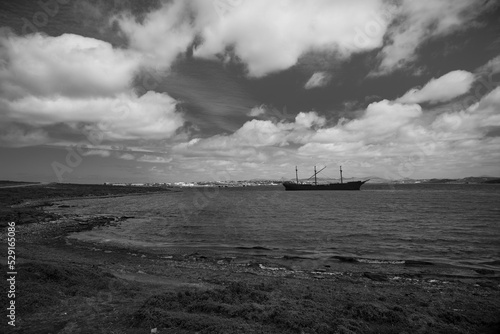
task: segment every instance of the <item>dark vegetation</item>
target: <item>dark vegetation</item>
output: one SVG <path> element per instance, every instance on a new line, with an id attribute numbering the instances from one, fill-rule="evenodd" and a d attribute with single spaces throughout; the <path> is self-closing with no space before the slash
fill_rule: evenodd
<path id="1" fill-rule="evenodd" d="M 13 186 L 20 185 L 37 184 L 40 182 L 34 182 L 16 181 L 4 180 L 0 180 L 0 187 Z"/>
<path id="2" fill-rule="evenodd" d="M 493 184 L 500 183 L 500 178 L 492 177 L 465 177 L 467 178 L 457 179 L 436 179 L 436 178 L 423 181 L 422 183 L 434 183 L 438 184 L 449 183 L 467 184 L 469 183 L 474 184 L 478 184 L 482 183 L 487 184 Z"/>
<path id="3" fill-rule="evenodd" d="M 0 188 L 0 227 L 5 226 L 8 221 L 15 221 L 19 225 L 29 223 L 35 223 L 41 221 L 54 220 L 57 216 L 43 211 L 42 207 L 52 205 L 52 200 L 93 196 L 113 196 L 129 194 L 140 194 L 156 192 L 164 192 L 169 190 L 164 188 L 156 187 L 121 186 L 82 184 L 71 184 L 54 183 L 46 185 L 36 185 L 27 187 L 9 188 Z M 19 205 L 26 202 L 33 202 L 22 206 Z"/>
<path id="4" fill-rule="evenodd" d="M 12 205 L 19 204 L 25 201 L 40 201 L 52 199 L 58 199 L 94 196 L 105 196 L 122 195 L 136 193 L 147 193 L 168 191 L 167 189 L 159 187 L 122 186 L 117 186 L 93 184 L 77 184 L 53 183 L 47 185 L 31 186 L 28 188 L 21 187 L 17 188 L 10 188 L 0 189 L 0 203 L 7 205 Z"/>
<path id="5" fill-rule="evenodd" d="M 161 289 L 119 279 L 94 265 L 70 263 L 61 259 L 60 263 L 37 262 L 19 264 L 16 301 L 19 333 L 150 333 L 150 329 L 157 328 L 159 333 L 205 334 L 212 333 L 298 333 L 382 334 L 390 333 L 497 333 L 500 328 L 500 311 L 491 304 L 491 297 L 498 294 L 498 288 L 493 287 L 471 290 L 464 284 L 406 284 L 402 282 L 375 282 L 361 277 L 346 277 L 338 279 L 309 280 L 277 277 L 255 276 L 215 272 L 205 272 L 204 281 L 217 287 L 208 289 L 191 288 Z M 6 294 L 0 294 L 0 303 L 7 305 Z M 1 266 L 0 270 L 7 271 L 6 266 Z M 187 280 L 193 279 L 187 271 Z"/>
<path id="6" fill-rule="evenodd" d="M 77 296 L 84 297 L 90 297 L 107 288 L 114 276 L 102 272 L 96 268 L 91 268 L 75 265 L 70 266 L 50 263 L 26 263 L 18 265 L 17 272 L 18 276 L 17 289 L 19 291 L 16 297 L 17 310 L 22 314 L 28 314 L 51 307 L 56 306 L 66 299 Z M 6 265 L 2 269 L 7 272 Z M 2 298 L 6 298 L 5 294 L 2 294 Z"/>
<path id="7" fill-rule="evenodd" d="M 16 295 L 16 328 L 11 328 L 7 331 L 2 331 L 5 321 L 0 328 L 0 332 L 4 333 L 13 332 L 38 334 L 49 333 L 112 333 L 107 326 L 111 326 L 109 318 L 115 316 L 112 303 L 122 299 L 133 298 L 137 289 L 94 266 L 71 264 L 61 261 L 61 264 L 42 262 L 21 264 L 17 266 Z M 6 306 L 8 302 L 7 294 L 3 293 L 0 296 L 0 303 Z M 7 266 L 1 266 L 2 271 L 7 272 Z M 66 331 L 62 329 L 75 329 L 76 331 Z"/>
<path id="8" fill-rule="evenodd" d="M 206 291 L 192 290 L 166 293 L 149 298 L 133 316 L 132 326 L 142 328 L 162 328 L 169 333 L 187 332 L 193 333 L 343 333 L 495 333 L 500 327 L 499 311 L 489 308 L 482 309 L 477 300 L 452 300 L 443 298 L 444 289 L 440 288 L 422 289 L 416 286 L 408 286 L 406 291 L 402 291 L 392 283 L 363 285 L 363 282 L 356 281 L 348 282 L 308 281 L 260 278 L 259 283 L 246 281 L 227 282 L 224 288 Z"/>

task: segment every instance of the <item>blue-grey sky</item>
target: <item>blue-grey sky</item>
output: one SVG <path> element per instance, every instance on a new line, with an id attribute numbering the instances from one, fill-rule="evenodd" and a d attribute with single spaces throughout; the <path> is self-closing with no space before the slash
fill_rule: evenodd
<path id="1" fill-rule="evenodd" d="M 0 179 L 76 182 L 159 182 L 267 178 L 272 179 L 293 178 L 295 165 L 308 176 L 313 166 L 329 166 L 325 175 L 335 177 L 338 165 L 342 165 L 346 177 L 378 176 L 389 179 L 482 176 L 500 176 L 500 8 L 497 1 L 462 0 L 396 1 L 370 0 L 285 0 L 281 1 L 247 0 L 106 1 L 102 0 L 21 1 L 0 3 Z"/>

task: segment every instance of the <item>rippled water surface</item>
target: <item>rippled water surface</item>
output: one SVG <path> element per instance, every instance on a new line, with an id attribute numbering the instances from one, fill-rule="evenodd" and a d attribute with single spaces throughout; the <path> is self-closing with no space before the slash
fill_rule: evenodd
<path id="1" fill-rule="evenodd" d="M 361 191 L 321 191 L 287 192 L 281 187 L 212 188 L 190 189 L 154 195 L 73 201 L 75 213 L 86 214 L 104 213 L 136 217 L 117 225 L 77 234 L 85 239 L 158 249 L 177 247 L 202 249 L 230 254 L 249 253 L 274 257 L 285 256 L 297 256 L 309 258 L 324 258 L 342 256 L 366 259 L 401 260 L 418 260 L 459 265 L 498 267 L 500 262 L 500 187 L 496 185 L 375 185 L 365 184 Z"/>

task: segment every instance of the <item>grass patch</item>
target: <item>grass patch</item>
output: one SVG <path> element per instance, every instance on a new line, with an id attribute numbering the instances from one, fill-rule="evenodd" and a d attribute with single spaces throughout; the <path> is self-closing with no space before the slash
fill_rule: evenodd
<path id="1" fill-rule="evenodd" d="M 159 327 L 180 330 L 200 331 L 200 333 L 297 333 L 305 332 L 318 333 L 331 333 L 336 318 L 329 316 L 327 310 L 322 311 L 311 305 L 310 300 L 308 306 L 286 298 L 281 292 L 280 285 L 275 282 L 255 284 L 243 282 L 231 282 L 224 288 L 206 291 L 183 291 L 175 293 L 171 292 L 151 297 L 144 304 L 133 316 L 132 325 L 136 327 L 152 328 Z"/>
<path id="2" fill-rule="evenodd" d="M 478 313 L 467 317 L 449 309 L 453 307 L 453 301 L 444 299 L 435 307 L 423 306 L 420 298 L 401 300 L 401 294 L 392 294 L 392 286 L 387 284 L 386 298 L 377 298 L 385 290 L 370 291 L 354 284 L 342 285 L 341 289 L 334 282 L 309 284 L 303 281 L 261 279 L 259 285 L 251 280 L 228 283 L 225 287 L 209 291 L 189 290 L 165 293 L 151 297 L 133 314 L 131 325 L 135 328 L 160 328 L 173 331 L 189 331 L 203 333 L 316 333 L 320 334 L 335 333 L 350 334 L 354 333 L 371 334 L 412 333 L 416 332 L 429 333 L 477 333 L 488 332 L 488 328 L 496 328 L 494 322 L 487 315 Z M 421 297 L 425 299 L 432 297 L 426 293 Z"/>
<path id="3" fill-rule="evenodd" d="M 96 267 L 87 267 L 67 264 L 62 265 L 43 263 L 26 263 L 17 265 L 16 300 L 17 309 L 20 314 L 27 315 L 54 306 L 67 299 L 75 297 L 90 297 L 98 295 L 100 291 L 108 290 L 111 286 L 116 289 L 121 284 L 110 274 L 102 272 Z M 6 272 L 7 268 L 3 266 L 2 270 Z M 1 299 L 6 298 L 3 293 Z M 6 301 L 2 301 L 5 305 Z"/>

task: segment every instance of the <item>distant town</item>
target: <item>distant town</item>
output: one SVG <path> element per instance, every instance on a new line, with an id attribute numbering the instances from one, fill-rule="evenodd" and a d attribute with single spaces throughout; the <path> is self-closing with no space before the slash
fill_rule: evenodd
<path id="1" fill-rule="evenodd" d="M 105 182 L 104 185 L 123 186 L 141 186 L 164 187 L 236 187 L 259 186 L 276 186 L 280 185 L 284 181 L 268 180 L 246 180 L 242 181 L 208 181 L 186 182 L 182 181 L 178 182 L 156 183 L 117 183 Z"/>
<path id="2" fill-rule="evenodd" d="M 189 187 L 240 187 L 263 186 L 280 186 L 284 180 L 243 180 L 237 181 L 227 180 L 225 181 L 200 181 L 186 182 L 182 181 L 178 182 L 154 183 L 121 183 L 105 182 L 104 185 L 121 186 L 141 186 L 178 188 Z M 370 179 L 367 183 L 376 184 L 382 184 L 386 183 L 399 184 L 474 184 L 493 184 L 500 183 L 500 178 L 494 177 L 470 177 L 459 179 L 438 179 L 434 178 L 430 179 L 405 179 L 393 180 L 376 177 L 360 178 L 362 179 Z M 333 179 L 318 179 L 318 183 L 332 183 L 339 182 L 339 180 Z M 299 180 L 299 182 L 308 183 L 313 182 L 310 180 Z M 344 182 L 355 180 L 354 178 L 350 179 L 344 179 Z"/>

